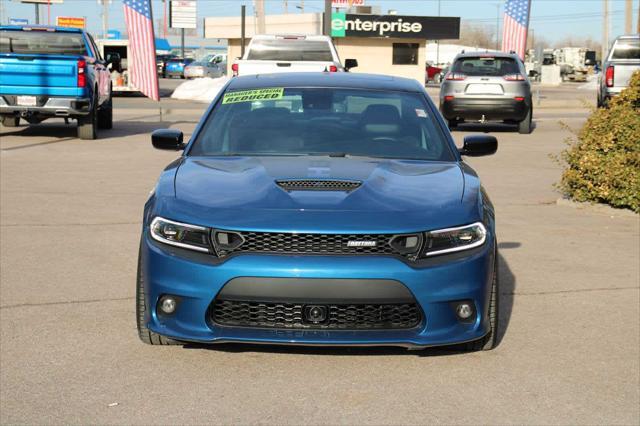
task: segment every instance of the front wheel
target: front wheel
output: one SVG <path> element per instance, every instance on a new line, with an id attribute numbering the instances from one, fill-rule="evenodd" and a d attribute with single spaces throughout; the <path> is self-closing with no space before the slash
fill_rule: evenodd
<path id="1" fill-rule="evenodd" d="M 518 128 L 518 132 L 521 134 L 530 134 L 532 130 L 532 112 L 533 108 L 531 107 L 530 107 L 524 120 L 519 123 Z"/>
<path id="2" fill-rule="evenodd" d="M 148 329 L 145 324 L 145 314 L 149 308 L 144 290 L 144 278 L 142 272 L 142 246 L 140 246 L 138 261 L 137 272 L 136 297 L 136 319 L 138 334 L 141 341 L 150 345 L 175 345 L 180 344 L 179 342 L 153 332 Z"/>
<path id="3" fill-rule="evenodd" d="M 494 262 L 494 269 L 493 278 L 491 286 L 491 292 L 488 310 L 487 312 L 489 324 L 489 331 L 484 337 L 478 340 L 466 343 L 464 349 L 468 351 L 486 351 L 494 349 L 497 345 L 497 339 L 499 323 L 499 286 L 498 253 L 496 249 L 496 252 Z"/>

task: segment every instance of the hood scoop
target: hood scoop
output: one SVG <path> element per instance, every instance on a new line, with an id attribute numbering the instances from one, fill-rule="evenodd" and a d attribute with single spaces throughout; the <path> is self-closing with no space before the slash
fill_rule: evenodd
<path id="1" fill-rule="evenodd" d="M 286 180 L 277 180 L 276 184 L 287 192 L 296 191 L 338 191 L 349 192 L 354 190 L 361 186 L 362 182 L 360 181 L 349 180 L 307 179 L 290 179 Z"/>

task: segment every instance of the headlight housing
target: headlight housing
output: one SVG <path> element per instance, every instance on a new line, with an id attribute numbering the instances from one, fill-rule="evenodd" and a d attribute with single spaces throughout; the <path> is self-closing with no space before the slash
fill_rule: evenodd
<path id="1" fill-rule="evenodd" d="M 150 233 L 153 239 L 162 243 L 197 251 L 211 253 L 210 232 L 209 228 L 172 221 L 161 217 L 155 217 L 150 226 Z"/>
<path id="2" fill-rule="evenodd" d="M 480 246 L 485 243 L 487 231 L 485 227 L 480 221 L 472 224 L 463 226 L 438 230 L 427 232 L 425 245 L 424 256 L 431 256 L 471 249 Z"/>

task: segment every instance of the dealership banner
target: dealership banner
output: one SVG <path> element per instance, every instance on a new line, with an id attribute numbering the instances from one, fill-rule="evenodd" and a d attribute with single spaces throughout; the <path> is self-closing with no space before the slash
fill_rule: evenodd
<path id="1" fill-rule="evenodd" d="M 459 39 L 460 31 L 460 17 L 432 17 L 414 16 L 347 14 L 337 12 L 332 14 L 331 37 L 373 37 L 396 38 L 412 38 L 433 40 L 444 39 Z"/>
<path id="2" fill-rule="evenodd" d="M 56 19 L 56 25 L 62 27 L 74 28 L 83 29 L 85 28 L 85 17 L 72 17 L 58 16 Z"/>

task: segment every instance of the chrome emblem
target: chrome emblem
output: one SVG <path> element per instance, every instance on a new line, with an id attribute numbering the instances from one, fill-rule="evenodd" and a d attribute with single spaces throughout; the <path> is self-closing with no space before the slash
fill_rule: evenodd
<path id="1" fill-rule="evenodd" d="M 347 247 L 374 247 L 377 245 L 376 241 L 360 241 L 352 240 L 347 242 Z"/>

